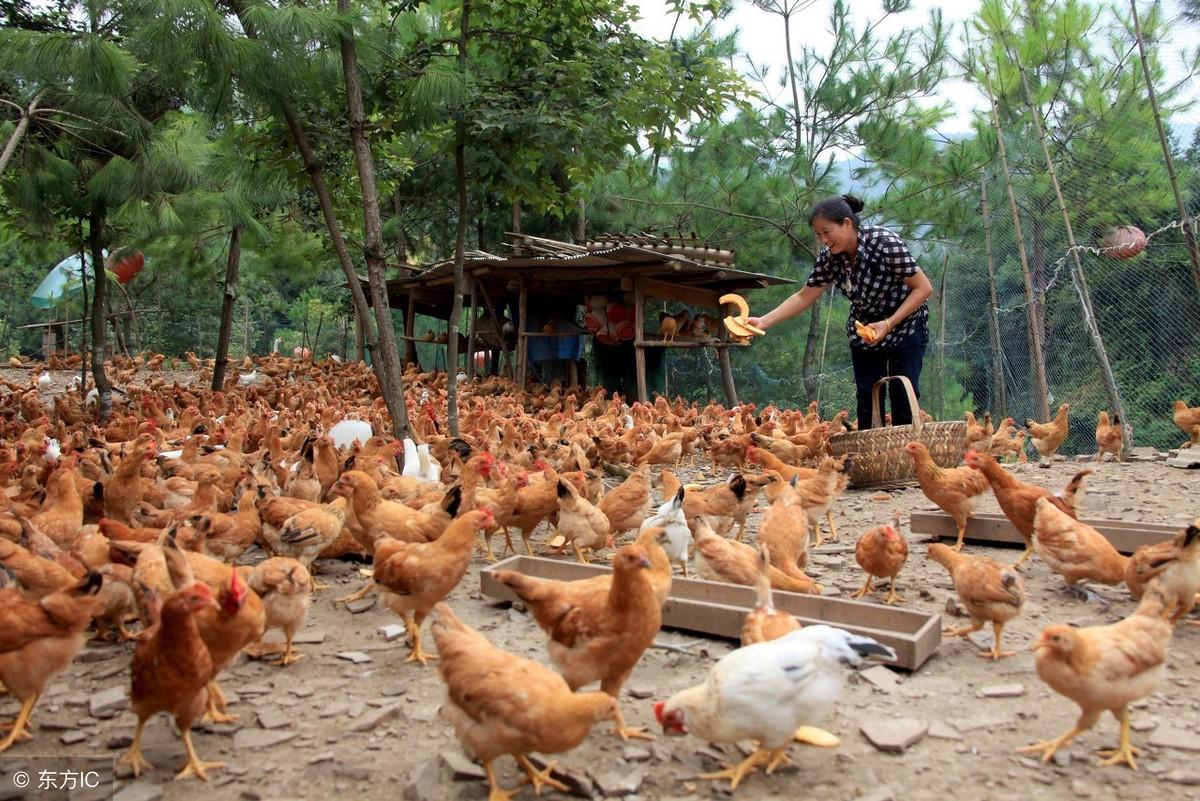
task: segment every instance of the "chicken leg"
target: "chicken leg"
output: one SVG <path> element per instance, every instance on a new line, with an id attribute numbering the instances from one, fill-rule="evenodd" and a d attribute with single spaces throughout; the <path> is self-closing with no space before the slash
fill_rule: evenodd
<path id="1" fill-rule="evenodd" d="M 888 595 L 884 601 L 885 606 L 886 605 L 900 604 L 905 602 L 903 598 L 897 595 L 895 586 L 896 582 L 895 576 L 892 576 Z"/>
<path id="2" fill-rule="evenodd" d="M 791 759 L 787 756 L 787 749 L 786 746 L 769 752 L 769 760 L 765 772 L 767 775 L 771 775 L 779 766 L 785 764 L 789 765 L 793 764 Z"/>
<path id="3" fill-rule="evenodd" d="M 495 775 L 493 763 L 489 761 L 484 763 L 484 766 L 489 786 L 488 801 L 510 801 L 520 792 L 520 788 L 513 790 L 504 790 L 499 784 L 499 782 Z"/>
<path id="4" fill-rule="evenodd" d="M 423 666 L 427 666 L 429 660 L 435 660 L 439 657 L 435 654 L 431 654 L 423 650 L 421 642 L 421 626 L 425 616 L 421 612 L 414 613 L 407 613 L 403 616 L 408 633 L 408 641 L 411 648 L 409 656 L 405 659 L 405 663 L 412 662 L 419 662 Z"/>
<path id="5" fill-rule="evenodd" d="M 373 584 L 372 582 L 367 582 L 363 587 L 353 593 L 338 598 L 333 601 L 336 603 L 349 603 L 353 601 L 358 600 L 364 597 L 371 591 Z"/>
<path id="6" fill-rule="evenodd" d="M 1052 759 L 1056 752 L 1069 743 L 1080 734 L 1089 730 L 1098 720 L 1100 712 L 1082 714 L 1071 729 L 1053 740 L 1043 741 L 1016 749 L 1019 753 L 1040 754 L 1043 763 L 1047 763 Z"/>
<path id="7" fill-rule="evenodd" d="M 589 564 L 589 561 L 587 560 L 580 547 L 576 542 L 572 541 L 572 547 L 579 561 L 584 564 Z"/>
<path id="8" fill-rule="evenodd" d="M 630 727 L 626 725 L 622 714 L 618 706 L 616 711 L 614 720 L 616 728 L 615 733 L 623 740 L 633 739 L 652 740 L 656 739 L 653 735 L 649 734 L 644 727 Z M 610 693 L 615 699 L 619 693 L 619 687 L 616 693 Z"/>
<path id="9" fill-rule="evenodd" d="M 215 679 L 207 683 L 206 717 L 214 723 L 229 723 L 237 721 L 240 716 L 227 714 L 227 700 Z"/>
<path id="10" fill-rule="evenodd" d="M 294 631 L 285 631 L 286 639 L 286 644 L 282 656 L 271 664 L 277 666 L 287 666 L 303 659 L 304 655 L 296 652 L 293 645 Z"/>
<path id="11" fill-rule="evenodd" d="M 953 551 L 960 552 L 964 546 L 965 542 L 966 524 L 958 524 L 957 541 L 953 547 Z"/>
<path id="12" fill-rule="evenodd" d="M 826 517 L 830 530 L 830 535 L 827 541 L 833 542 L 837 541 L 838 537 L 831 509 L 826 511 Z"/>
<path id="13" fill-rule="evenodd" d="M 1013 565 L 1014 569 L 1020 570 L 1024 564 L 1033 552 L 1033 546 L 1031 542 L 1022 554 Z"/>
<path id="14" fill-rule="evenodd" d="M 1142 750 L 1132 746 L 1130 739 L 1130 716 L 1128 707 L 1124 707 L 1117 716 L 1121 724 L 1120 743 L 1117 749 L 1109 751 L 1101 751 L 1097 754 L 1102 758 L 1099 764 L 1103 766 L 1111 766 L 1119 764 L 1126 764 L 1134 771 L 1139 770 L 1135 760 L 1135 755 L 1140 755 Z"/>
<path id="15" fill-rule="evenodd" d="M 994 643 L 991 651 L 984 650 L 977 652 L 977 656 L 997 660 L 1012 656 L 1016 653 L 1008 650 L 1007 652 L 1001 650 L 1002 636 L 1004 624 L 1001 622 L 993 621 L 994 639 Z"/>
<path id="16" fill-rule="evenodd" d="M 139 777 L 142 770 L 154 770 L 153 766 L 144 758 L 141 748 L 141 739 L 145 723 L 144 719 L 139 718 L 137 723 L 133 740 L 128 751 L 119 758 L 118 763 L 129 763 L 134 777 Z"/>
<path id="17" fill-rule="evenodd" d="M 731 791 L 736 789 L 743 779 L 772 758 L 770 753 L 759 747 L 749 756 L 735 766 L 726 766 L 724 770 L 718 772 L 706 774 L 700 774 L 698 778 L 711 781 L 718 781 L 729 778 Z"/>
<path id="18" fill-rule="evenodd" d="M 947 637 L 966 637 L 970 634 L 979 631 L 983 628 L 983 623 L 972 621 L 971 626 L 957 628 L 943 629 L 943 635 Z"/>
<path id="19" fill-rule="evenodd" d="M 518 755 L 516 759 L 519 765 L 524 771 L 534 789 L 535 795 L 540 795 L 543 785 L 567 794 L 570 790 L 566 785 L 552 778 L 551 774 L 558 763 L 554 762 L 548 763 L 544 769 L 540 771 L 523 755 Z"/>
<path id="20" fill-rule="evenodd" d="M 217 770 L 225 767 L 225 763 L 215 762 L 205 762 L 199 759 L 191 740 L 190 729 L 185 729 L 181 735 L 188 755 L 188 762 L 182 771 L 174 777 L 178 781 L 193 775 L 204 781 L 208 781 L 208 777 L 204 771 L 209 770 Z"/>
<path id="21" fill-rule="evenodd" d="M 866 580 L 862 588 L 851 595 L 850 598 L 855 599 L 863 598 L 872 591 L 873 576 L 867 574 Z"/>
<path id="22" fill-rule="evenodd" d="M 4 752 L 16 742 L 25 739 L 33 739 L 25 732 L 34 707 L 39 697 L 36 693 L 27 698 L 23 703 L 17 717 L 13 723 L 9 734 L 0 744 L 0 753 Z"/>

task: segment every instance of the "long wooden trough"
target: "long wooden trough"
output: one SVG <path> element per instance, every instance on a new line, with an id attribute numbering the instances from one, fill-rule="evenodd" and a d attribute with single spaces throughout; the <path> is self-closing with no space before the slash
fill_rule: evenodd
<path id="1" fill-rule="evenodd" d="M 1093 527 L 1107 538 L 1120 553 L 1131 554 L 1141 545 L 1152 544 L 1168 539 L 1182 528 L 1178 525 L 1098 519 L 1085 519 L 1080 521 Z M 992 545 L 1008 545 L 1025 547 L 1025 541 L 1004 514 L 975 514 L 968 522 L 965 539 L 970 542 Z M 957 539 L 957 526 L 949 516 L 941 512 L 912 512 L 911 517 L 911 528 L 914 533 L 933 536 L 943 539 Z"/>
<path id="2" fill-rule="evenodd" d="M 941 621 L 939 615 L 855 601 L 777 591 L 773 593 L 774 606 L 793 615 L 804 625 L 823 623 L 868 636 L 895 649 L 898 657 L 895 666 L 915 671 L 937 651 L 941 638 Z M 735 640 L 739 639 L 746 614 L 755 606 L 755 593 L 752 587 L 693 579 L 685 579 L 675 576 L 663 612 L 664 627 Z M 495 570 L 511 570 L 538 578 L 568 581 L 593 577 L 611 571 L 606 565 L 585 565 L 574 562 L 518 555 L 485 568 L 481 574 L 481 590 L 488 596 L 515 601 L 517 597 L 494 577 Z"/>

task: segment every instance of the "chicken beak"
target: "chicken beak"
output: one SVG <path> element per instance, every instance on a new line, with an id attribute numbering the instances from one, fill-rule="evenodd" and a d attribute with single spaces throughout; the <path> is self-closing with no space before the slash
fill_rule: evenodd
<path id="1" fill-rule="evenodd" d="M 642 556 L 639 563 L 641 567 L 648 569 L 652 568 L 652 564 L 648 556 Z"/>

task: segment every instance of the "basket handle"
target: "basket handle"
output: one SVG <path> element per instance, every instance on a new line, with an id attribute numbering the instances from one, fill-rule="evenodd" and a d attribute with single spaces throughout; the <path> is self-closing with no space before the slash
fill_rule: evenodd
<path id="1" fill-rule="evenodd" d="M 872 428 L 881 428 L 883 424 L 881 412 L 881 392 L 884 384 L 890 381 L 900 381 L 905 389 L 912 413 L 914 434 L 919 436 L 922 429 L 921 410 L 912 383 L 906 376 L 898 375 L 894 376 L 887 376 L 874 383 L 872 390 Z"/>

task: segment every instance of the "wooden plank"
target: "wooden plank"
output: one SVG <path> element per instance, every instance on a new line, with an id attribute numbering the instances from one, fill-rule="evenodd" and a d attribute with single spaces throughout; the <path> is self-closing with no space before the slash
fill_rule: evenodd
<path id="1" fill-rule="evenodd" d="M 1168 539 L 1183 527 L 1176 525 L 1085 518 L 1082 522 L 1094 528 L 1106 537 L 1120 553 L 1131 554 L 1141 545 L 1152 544 Z M 1026 547 L 1024 540 L 1005 516 L 1001 514 L 976 514 L 967 523 L 966 540 L 984 544 Z M 953 540 L 957 535 L 956 525 L 949 516 L 941 512 L 912 512 L 910 520 L 912 532 Z"/>
<path id="2" fill-rule="evenodd" d="M 773 591 L 775 606 L 797 617 L 803 625 L 826 624 L 869 636 L 895 649 L 898 657 L 895 666 L 910 670 L 917 670 L 938 650 L 941 638 L 941 615 L 887 607 L 877 604 L 777 591 Z M 693 579 L 674 577 L 668 598 L 663 610 L 663 626 L 738 641 L 746 614 L 755 606 L 755 593 L 752 587 Z M 610 566 L 518 555 L 487 567 L 481 573 L 481 589 L 488 596 L 517 601 L 515 594 L 494 578 L 496 570 L 512 570 L 534 577 L 567 581 L 593 577 L 610 571 Z"/>
<path id="3" fill-rule="evenodd" d="M 528 290 L 527 283 L 522 279 L 519 283 L 519 296 L 517 330 L 518 334 L 517 347 L 517 385 L 520 390 L 524 390 L 526 383 L 526 375 L 528 368 L 528 340 L 526 335 Z"/>
<path id="4" fill-rule="evenodd" d="M 644 315 L 645 297 L 642 286 L 643 278 L 639 276 L 633 279 L 635 340 L 644 341 Z M 637 386 L 638 400 L 643 403 L 648 402 L 648 396 L 646 370 L 646 357 L 643 347 L 635 347 L 635 367 Z"/>
<path id="5" fill-rule="evenodd" d="M 470 301 L 469 324 L 466 353 L 467 360 L 466 369 L 467 380 L 472 381 L 475 376 L 475 342 L 478 298 L 477 293 L 477 282 L 472 280 L 470 284 Z"/>
<path id="6" fill-rule="evenodd" d="M 671 283 L 643 277 L 641 280 L 644 296 L 676 301 L 692 306 L 704 308 L 718 308 L 720 293 L 714 290 Z M 621 279 L 621 290 L 627 292 L 634 291 L 635 279 L 627 277 Z"/>
<path id="7" fill-rule="evenodd" d="M 723 349 L 733 347 L 748 347 L 750 343 L 740 343 L 729 341 L 714 340 L 694 341 L 672 341 L 650 340 L 635 341 L 635 346 L 641 348 L 706 348 Z"/>

